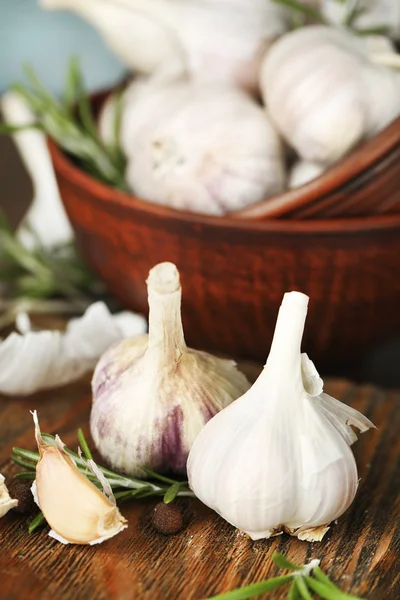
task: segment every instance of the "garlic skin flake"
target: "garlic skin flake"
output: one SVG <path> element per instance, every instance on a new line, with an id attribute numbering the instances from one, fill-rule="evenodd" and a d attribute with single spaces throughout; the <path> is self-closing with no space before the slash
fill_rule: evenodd
<path id="1" fill-rule="evenodd" d="M 77 380 L 85 374 L 94 369 L 98 359 L 111 345 L 125 337 L 143 333 L 148 328 L 144 317 L 127 312 L 111 315 L 104 302 L 96 302 L 90 306 L 82 317 L 70 320 L 65 332 L 44 330 L 40 331 L 31 331 L 29 318 L 22 312 L 17 318 L 17 323 L 21 328 L 21 333 L 11 333 L 0 345 L 0 393 L 7 395 L 28 395 L 40 390 L 58 387 Z"/>
<path id="2" fill-rule="evenodd" d="M 35 426 L 35 435 L 40 455 L 36 470 L 36 480 L 32 490 L 33 495 L 47 522 L 52 529 L 49 535 L 62 543 L 85 544 L 91 545 L 100 543 L 116 535 L 127 527 L 127 521 L 123 518 L 118 509 L 109 484 L 103 488 L 104 494 L 86 477 L 79 471 L 72 458 L 64 449 L 64 445 L 57 435 L 54 445 L 46 444 L 42 438 L 36 410 L 33 414 Z M 88 461 L 88 467 L 97 475 L 100 471 L 95 469 L 96 465 L 92 461 Z M 99 479 L 100 483 L 104 486 L 104 478 Z"/>
<path id="3" fill-rule="evenodd" d="M 350 446 L 357 438 L 350 425 L 364 431 L 374 425 L 357 411 L 322 393 L 323 383 L 309 357 L 299 354 L 307 311 L 308 297 L 298 291 L 285 294 L 279 313 L 270 353 L 262 373 L 249 391 L 209 421 L 195 441 L 188 459 L 189 485 L 199 499 L 233 525 L 247 533 L 253 540 L 270 537 L 285 531 L 303 540 L 319 541 L 327 531 L 330 523 L 342 515 L 354 499 L 358 484 L 357 468 Z"/>
<path id="4" fill-rule="evenodd" d="M 264 109 L 241 90 L 221 85 L 202 85 L 187 81 L 178 81 L 165 85 L 159 85 L 150 80 L 144 80 L 132 83 L 125 93 L 122 121 L 121 142 L 128 161 L 126 179 L 132 191 L 138 196 L 151 202 L 193 212 L 217 215 L 225 214 L 281 192 L 285 185 L 285 171 L 282 144 Z M 105 137 L 110 130 L 110 109 L 105 109 L 99 126 Z"/>
<path id="5" fill-rule="evenodd" d="M 96 447 L 103 457 L 114 469 L 138 477 L 145 476 L 142 466 L 158 471 L 185 472 L 187 457 L 194 440 L 209 419 L 251 387 L 244 375 L 238 371 L 233 361 L 215 357 L 207 353 L 188 348 L 185 343 L 180 312 L 181 298 L 181 287 L 177 267 L 171 263 L 160 263 L 151 270 L 147 281 L 150 312 L 149 317 L 149 335 L 123 341 L 106 352 L 97 365 L 92 381 L 93 403 L 90 421 L 92 437 Z"/>
<path id="6" fill-rule="evenodd" d="M 0 472 L 0 518 L 7 514 L 11 509 L 18 505 L 18 500 L 11 498 L 7 489 L 4 476 Z"/>
<path id="7" fill-rule="evenodd" d="M 288 143 L 295 149 L 301 159 L 326 165 L 331 165 L 362 141 L 378 133 L 400 114 L 400 73 L 381 65 L 398 62 L 399 57 L 386 39 L 363 39 L 343 29 L 323 26 L 308 26 L 290 32 L 277 41 L 267 53 L 261 68 L 260 83 L 263 98 L 271 118 Z"/>

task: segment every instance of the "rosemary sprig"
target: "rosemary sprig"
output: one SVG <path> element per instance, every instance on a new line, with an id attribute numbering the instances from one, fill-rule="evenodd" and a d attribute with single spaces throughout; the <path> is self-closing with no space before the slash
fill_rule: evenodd
<path id="1" fill-rule="evenodd" d="M 99 135 L 96 120 L 85 87 L 78 61 L 74 56 L 70 61 L 67 71 L 65 88 L 61 100 L 49 93 L 29 65 L 25 67 L 25 73 L 28 85 L 17 83 L 11 86 L 12 90 L 24 99 L 35 116 L 35 121 L 21 128 L 16 129 L 14 125 L 0 124 L 0 133 L 7 134 L 12 134 L 22 129 L 36 128 L 41 130 L 59 145 L 62 149 L 79 162 L 83 169 L 101 181 L 119 189 L 127 191 L 125 180 L 125 158 L 119 146 L 117 151 L 115 138 L 110 146 L 102 141 Z M 122 104 L 118 99 L 115 103 L 114 120 L 114 137 L 119 140 L 119 134 L 121 123 Z M 117 100 L 121 93 L 117 92 Z"/>
<path id="2" fill-rule="evenodd" d="M 279 568 L 291 571 L 290 574 L 272 578 L 268 580 L 243 587 L 215 596 L 209 598 L 206 600 L 246 600 L 260 596 L 279 587 L 290 584 L 287 596 L 288 600 L 313 600 L 315 593 L 324 600 L 362 600 L 362 598 L 345 593 L 340 590 L 320 568 L 318 560 L 313 560 L 307 565 L 298 565 L 290 561 L 283 555 L 275 551 L 272 556 L 272 560 Z"/>
<path id="3" fill-rule="evenodd" d="M 104 296 L 103 285 L 89 270 L 79 257 L 73 243 L 66 244 L 47 249 L 42 246 L 38 240 L 34 249 L 27 249 L 19 240 L 16 234 L 12 230 L 3 213 L 0 210 L 0 278 L 3 288 L 3 298 L 0 298 L 0 328 L 13 323 L 18 312 L 25 311 L 52 313 L 68 312 L 81 313 L 94 300 Z"/>
<path id="4" fill-rule="evenodd" d="M 164 497 L 164 502 L 169 503 L 177 497 L 194 497 L 193 493 L 188 487 L 186 481 L 177 481 L 158 474 L 148 469 L 144 469 L 150 476 L 149 480 L 142 480 L 117 473 L 99 465 L 97 465 L 115 492 L 115 497 L 119 502 L 134 499 L 141 499 L 149 497 Z M 14 478 L 25 480 L 35 480 L 36 465 L 40 458 L 38 453 L 14 446 L 11 458 L 15 463 L 23 467 L 25 471 L 16 474 Z M 92 455 L 82 430 L 78 429 L 78 438 L 83 454 L 82 456 L 65 447 L 65 451 L 72 457 L 79 470 L 93 483 L 98 487 L 102 486 L 88 466 L 87 460 L 92 460 Z M 28 530 L 32 532 L 44 523 L 44 518 L 40 518 L 40 514 L 32 521 Z M 51 434 L 41 433 L 47 444 L 55 445 L 55 438 Z"/>

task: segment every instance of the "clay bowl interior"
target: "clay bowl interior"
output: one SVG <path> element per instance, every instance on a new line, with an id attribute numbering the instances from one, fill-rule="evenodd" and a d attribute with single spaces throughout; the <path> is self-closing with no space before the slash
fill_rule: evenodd
<path id="1" fill-rule="evenodd" d="M 400 215 L 325 220 L 257 219 L 203 216 L 158 206 L 118 191 L 98 182 L 81 170 L 53 143 L 48 142 L 64 205 L 76 233 L 78 245 L 87 261 L 105 282 L 112 293 L 126 306 L 134 310 L 147 314 L 147 292 L 145 282 L 149 269 L 159 262 L 168 260 L 177 264 L 181 274 L 183 290 L 182 314 L 187 342 L 192 346 L 243 358 L 264 361 L 268 353 L 280 302 L 285 291 L 300 290 L 311 297 L 303 348 L 321 368 L 348 364 L 361 357 L 376 343 L 388 339 L 400 330 L 400 313 L 398 306 L 400 289 Z"/>

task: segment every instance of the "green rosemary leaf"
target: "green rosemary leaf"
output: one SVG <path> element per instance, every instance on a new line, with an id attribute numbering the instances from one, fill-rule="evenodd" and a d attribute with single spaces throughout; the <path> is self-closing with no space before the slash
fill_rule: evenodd
<path id="1" fill-rule="evenodd" d="M 40 512 L 32 521 L 30 524 L 28 529 L 29 533 L 32 533 L 41 526 L 46 524 L 45 520 L 44 515 Z"/>
<path id="2" fill-rule="evenodd" d="M 174 480 L 159 474 L 148 468 L 143 466 L 144 467 L 141 467 L 144 472 L 152 478 L 172 485 L 176 483 L 178 483 Z"/>
<path id="3" fill-rule="evenodd" d="M 40 457 L 39 454 L 31 451 L 16 447 L 13 447 L 12 450 L 14 454 L 23 458 L 34 462 L 37 463 Z"/>
<path id="4" fill-rule="evenodd" d="M 166 504 L 168 504 L 174 501 L 178 494 L 181 488 L 181 484 L 179 483 L 175 483 L 169 487 L 166 492 L 162 501 Z"/>
<path id="5" fill-rule="evenodd" d="M 298 589 L 300 595 L 303 600 L 313 600 L 312 595 L 311 595 L 304 578 L 301 574 L 300 576 L 296 576 L 296 585 Z"/>
<path id="6" fill-rule="evenodd" d="M 314 578 L 329 586 L 336 588 L 336 586 L 322 570 L 319 566 L 315 566 L 312 571 Z"/>
<path id="7" fill-rule="evenodd" d="M 13 135 L 20 132 L 32 129 L 44 130 L 39 123 L 35 121 L 31 123 L 22 125 L 13 125 L 5 123 L 0 123 L 0 135 Z"/>
<path id="8" fill-rule="evenodd" d="M 299 0 L 271 0 L 276 3 L 287 7 L 296 12 L 300 13 L 318 23 L 328 24 L 321 12 L 317 9 L 305 4 Z"/>
<path id="9" fill-rule="evenodd" d="M 93 458 L 91 452 L 89 448 L 82 429 L 80 427 L 78 430 L 78 439 L 82 450 L 85 457 L 89 460 L 93 460 Z"/>
<path id="10" fill-rule="evenodd" d="M 373 27 L 365 28 L 354 27 L 354 31 L 359 35 L 362 36 L 383 35 L 387 35 L 389 31 L 389 27 L 385 25 L 378 25 Z"/>
<path id="11" fill-rule="evenodd" d="M 350 595 L 342 591 L 335 587 L 335 588 L 320 581 L 316 580 L 309 576 L 305 576 L 304 578 L 306 581 L 308 586 L 314 591 L 322 598 L 325 600 L 362 600 L 361 598 L 356 596 Z"/>
<path id="12" fill-rule="evenodd" d="M 257 583 L 215 596 L 210 597 L 206 600 L 245 600 L 256 597 L 280 587 L 292 581 L 293 577 L 292 575 L 282 576 L 273 578 L 259 583 Z"/>
<path id="13" fill-rule="evenodd" d="M 36 475 L 35 471 L 30 471 L 28 472 L 21 472 L 14 475 L 14 478 L 17 479 L 25 480 L 29 480 L 33 481 L 35 479 Z"/>
<path id="14" fill-rule="evenodd" d="M 69 77 L 72 83 L 75 99 L 77 103 L 79 116 L 84 129 L 101 147 L 102 143 L 98 134 L 97 125 L 95 121 L 85 88 L 82 73 L 79 64 L 79 59 L 76 57 L 72 57 L 69 66 Z"/>
<path id="15" fill-rule="evenodd" d="M 289 560 L 285 556 L 278 552 L 274 552 L 272 555 L 271 559 L 276 565 L 282 569 L 293 570 L 300 570 L 302 567 L 294 563 Z"/>
<path id="16" fill-rule="evenodd" d="M 291 586 L 288 593 L 288 600 L 300 600 L 300 596 L 297 585 L 296 580 L 298 578 L 294 578 Z"/>
<path id="17" fill-rule="evenodd" d="M 36 465 L 34 462 L 28 461 L 22 459 L 17 456 L 16 456 L 11 455 L 11 460 L 20 466 L 32 471 L 36 471 Z"/>

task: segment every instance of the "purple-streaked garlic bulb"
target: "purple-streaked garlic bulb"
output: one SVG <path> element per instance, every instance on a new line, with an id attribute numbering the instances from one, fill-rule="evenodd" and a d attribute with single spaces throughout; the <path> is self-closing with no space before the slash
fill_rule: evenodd
<path id="1" fill-rule="evenodd" d="M 101 358 L 96 368 L 92 382 L 93 402 L 91 417 L 91 431 L 94 442 L 101 455 L 115 469 L 137 477 L 144 476 L 143 466 L 161 472 L 185 473 L 188 454 L 195 439 L 208 420 L 249 389 L 250 385 L 244 375 L 238 371 L 234 361 L 218 358 L 207 353 L 188 348 L 185 343 L 181 318 L 181 289 L 179 273 L 174 264 L 166 262 L 157 265 L 151 270 L 147 281 L 149 305 L 149 334 L 124 341 L 110 348 Z"/>

